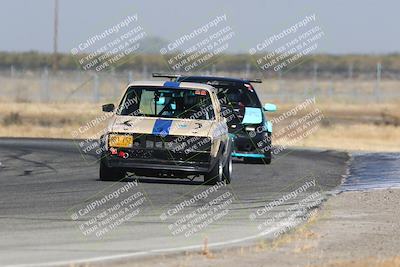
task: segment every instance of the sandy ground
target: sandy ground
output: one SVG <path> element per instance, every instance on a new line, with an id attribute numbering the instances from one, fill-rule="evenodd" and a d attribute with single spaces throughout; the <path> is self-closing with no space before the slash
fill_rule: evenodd
<path id="1" fill-rule="evenodd" d="M 228 250 L 191 253 L 179 256 L 157 257 L 148 258 L 143 260 L 133 260 L 129 263 L 122 263 L 116 266 L 126 267 L 147 266 L 183 267 L 190 266 L 200 267 L 215 266 L 245 267 L 262 266 L 330 266 L 334 267 L 345 266 L 355 267 L 362 266 L 400 266 L 400 210 L 398 206 L 400 199 L 400 189 L 388 189 L 365 192 L 346 192 L 330 198 L 323 206 L 316 216 L 307 223 L 296 230 L 283 236 L 277 240 L 270 242 L 259 241 L 257 245 L 250 247 L 233 248 Z"/>

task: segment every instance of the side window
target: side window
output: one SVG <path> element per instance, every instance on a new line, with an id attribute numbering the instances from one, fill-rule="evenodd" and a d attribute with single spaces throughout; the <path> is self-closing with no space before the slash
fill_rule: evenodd
<path id="1" fill-rule="evenodd" d="M 145 114 L 154 114 L 154 99 L 155 91 L 145 90 L 143 90 L 141 96 L 139 109 Z"/>
<path id="2" fill-rule="evenodd" d="M 220 116 L 221 112 L 221 109 L 218 96 L 217 95 L 214 91 L 212 94 L 212 98 L 214 98 L 211 100 L 215 101 L 216 105 L 215 106 L 215 117 Z"/>
<path id="3" fill-rule="evenodd" d="M 141 94 L 137 95 L 137 92 L 133 90 L 128 90 L 125 95 L 121 101 L 117 111 L 117 114 L 122 115 L 129 115 L 138 113 L 139 109 L 138 100 L 139 97 L 140 99 L 140 95 Z"/>

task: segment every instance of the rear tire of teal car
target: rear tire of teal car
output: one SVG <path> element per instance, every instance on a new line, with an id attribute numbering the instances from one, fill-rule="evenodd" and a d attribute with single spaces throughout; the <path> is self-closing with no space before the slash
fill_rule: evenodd
<path id="1" fill-rule="evenodd" d="M 219 182 L 222 182 L 223 180 L 223 172 L 224 168 L 222 165 L 222 164 L 221 160 L 218 160 L 218 161 L 210 172 L 204 175 L 204 183 L 207 185 L 214 185 Z"/>
<path id="2" fill-rule="evenodd" d="M 266 153 L 265 154 L 265 158 L 262 159 L 264 163 L 268 165 L 271 164 L 272 158 L 271 152 L 270 150 Z"/>
<path id="3" fill-rule="evenodd" d="M 117 181 L 121 180 L 125 177 L 126 173 L 126 172 L 118 168 L 113 168 L 107 167 L 103 160 L 101 160 L 100 163 L 99 175 L 99 179 L 102 181 Z"/>
<path id="4" fill-rule="evenodd" d="M 272 159 L 272 155 L 271 150 L 269 150 L 264 154 L 265 156 L 266 157 L 261 160 L 266 164 L 271 164 Z"/>

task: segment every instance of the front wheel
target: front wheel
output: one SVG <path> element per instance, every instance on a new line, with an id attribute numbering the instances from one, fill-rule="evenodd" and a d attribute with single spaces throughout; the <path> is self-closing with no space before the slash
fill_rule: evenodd
<path id="1" fill-rule="evenodd" d="M 102 159 L 100 162 L 99 177 L 101 181 L 118 181 L 124 178 L 126 174 L 127 173 L 119 168 L 113 168 L 107 167 L 105 163 L 104 163 Z"/>
<path id="2" fill-rule="evenodd" d="M 222 182 L 223 180 L 223 168 L 221 160 L 219 159 L 218 161 L 210 172 L 204 175 L 204 180 L 205 184 L 210 185 L 214 185 L 219 182 Z"/>
<path id="3" fill-rule="evenodd" d="M 226 163 L 224 167 L 223 168 L 223 175 L 224 179 L 226 182 L 226 184 L 230 184 L 231 183 L 232 169 L 232 159 L 231 155 L 229 155 Z"/>

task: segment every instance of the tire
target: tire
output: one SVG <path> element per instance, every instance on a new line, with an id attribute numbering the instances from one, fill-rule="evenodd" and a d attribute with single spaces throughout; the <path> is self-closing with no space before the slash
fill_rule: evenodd
<path id="1" fill-rule="evenodd" d="M 232 158 L 230 154 L 229 153 L 229 158 L 228 158 L 226 163 L 224 167 L 223 168 L 223 177 L 226 182 L 226 184 L 230 184 L 231 183 L 232 171 Z"/>
<path id="2" fill-rule="evenodd" d="M 271 150 L 268 150 L 265 154 L 265 158 L 261 160 L 263 160 L 265 164 L 271 164 L 272 159 L 272 155 Z"/>
<path id="3" fill-rule="evenodd" d="M 210 185 L 214 185 L 219 182 L 222 182 L 223 180 L 223 168 L 221 160 L 219 159 L 218 161 L 210 172 L 204 175 L 204 180 L 205 184 Z"/>
<path id="4" fill-rule="evenodd" d="M 272 158 L 272 154 L 271 152 L 272 148 L 271 139 L 272 133 L 269 132 L 267 133 L 270 141 L 268 145 L 269 147 L 269 149 L 264 153 L 265 157 L 263 160 L 265 164 L 271 164 Z"/>
<path id="5" fill-rule="evenodd" d="M 99 179 L 102 181 L 117 181 L 121 180 L 125 177 L 126 173 L 126 172 L 118 168 L 111 168 L 107 167 L 103 161 L 102 159 L 100 162 L 99 177 Z"/>

